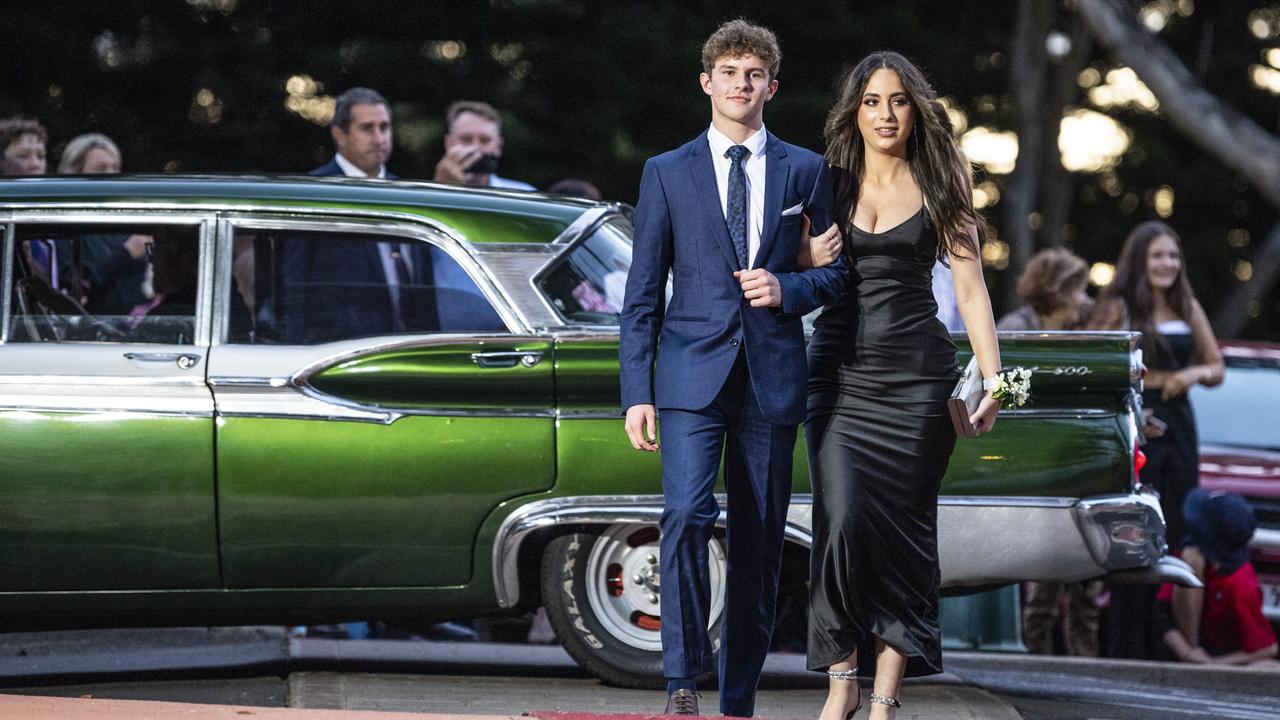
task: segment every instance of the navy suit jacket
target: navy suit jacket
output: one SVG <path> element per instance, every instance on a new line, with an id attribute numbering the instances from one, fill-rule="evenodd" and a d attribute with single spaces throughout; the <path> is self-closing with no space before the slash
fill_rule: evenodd
<path id="1" fill-rule="evenodd" d="M 283 271 L 292 289 L 279 308 L 282 337 L 286 342 L 309 343 L 396 332 L 394 309 L 377 243 L 368 241 L 355 243 L 344 240 L 341 235 L 323 238 L 309 237 L 306 242 L 286 248 L 283 260 Z M 430 252 L 425 247 L 411 256 L 410 263 L 417 278 L 425 278 L 431 271 Z M 418 331 L 435 331 L 439 324 L 434 306 L 420 312 Z M 335 156 L 329 163 L 310 172 L 314 176 L 344 176 Z M 434 294 L 434 281 L 419 281 L 423 287 L 419 292 Z M 387 179 L 395 178 L 388 172 Z"/>
<path id="2" fill-rule="evenodd" d="M 825 160 L 814 152 L 783 142 L 770 133 L 767 139 L 764 220 L 760 245 L 753 267 L 767 269 L 777 277 L 782 293 L 782 308 L 751 308 L 733 274 L 738 265 L 721 206 L 710 148 L 705 133 L 686 145 L 646 161 L 634 221 L 633 255 L 621 317 L 620 366 L 623 410 L 637 404 L 655 404 L 658 408 L 696 410 L 708 406 L 719 392 L 740 351 L 744 347 L 753 388 L 765 417 L 775 424 L 797 424 L 804 420 L 807 377 L 802 316 L 837 297 L 849 280 L 843 259 L 826 267 L 799 271 L 795 267 L 802 222 L 800 212 L 782 217 L 782 211 L 802 203 L 816 233 L 832 225 L 833 203 L 831 180 Z M 669 306 L 665 301 L 669 272 L 674 284 Z"/>

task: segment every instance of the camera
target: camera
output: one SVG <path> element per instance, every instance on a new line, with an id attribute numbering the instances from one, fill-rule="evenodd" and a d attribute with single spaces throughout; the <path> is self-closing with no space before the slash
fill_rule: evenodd
<path id="1" fill-rule="evenodd" d="M 491 175 L 497 173 L 498 165 L 498 156 L 486 153 L 477 158 L 473 163 L 466 168 L 466 172 L 474 174 Z"/>

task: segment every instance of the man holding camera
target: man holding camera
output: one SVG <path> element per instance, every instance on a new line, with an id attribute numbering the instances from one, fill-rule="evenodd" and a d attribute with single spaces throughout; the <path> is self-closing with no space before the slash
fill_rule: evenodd
<path id="1" fill-rule="evenodd" d="M 444 138 L 445 153 L 436 166 L 434 178 L 436 182 L 462 184 L 474 186 L 531 191 L 536 190 L 533 186 L 520 181 L 503 178 L 497 175 L 498 163 L 503 146 L 500 117 L 496 109 L 486 103 L 474 101 L 458 101 L 450 104 L 446 114 L 447 133 Z"/>

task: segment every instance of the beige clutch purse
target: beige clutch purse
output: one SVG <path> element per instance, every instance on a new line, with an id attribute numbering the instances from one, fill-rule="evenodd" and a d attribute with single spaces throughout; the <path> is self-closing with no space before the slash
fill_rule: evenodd
<path id="1" fill-rule="evenodd" d="M 970 421 L 970 417 L 977 409 L 985 393 L 982 386 L 982 376 L 975 356 L 969 362 L 957 383 L 948 401 L 948 408 L 957 437 L 975 437 L 979 433 Z"/>

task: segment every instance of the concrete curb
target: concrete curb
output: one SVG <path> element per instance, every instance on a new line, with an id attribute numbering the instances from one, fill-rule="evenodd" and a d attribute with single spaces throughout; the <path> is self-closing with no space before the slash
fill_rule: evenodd
<path id="1" fill-rule="evenodd" d="M 1033 667 L 1035 673 L 1103 679 L 1115 683 L 1132 684 L 1259 696 L 1273 698 L 1280 694 L 1280 676 L 1275 671 L 1242 667 L 1197 665 L 1182 663 L 1057 656 L 960 652 L 945 654 L 944 663 L 948 671 L 967 681 L 978 674 L 993 672 L 1031 672 Z"/>
<path id="2" fill-rule="evenodd" d="M 283 671 L 289 663 L 288 639 L 282 627 L 235 627 L 231 628 L 176 628 L 151 631 L 128 630 L 66 631 L 39 633 L 15 633 L 0 635 L 0 686 L 13 686 L 67 679 L 91 679 L 173 672 L 176 668 L 179 674 L 206 673 L 212 671 Z"/>

